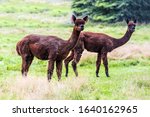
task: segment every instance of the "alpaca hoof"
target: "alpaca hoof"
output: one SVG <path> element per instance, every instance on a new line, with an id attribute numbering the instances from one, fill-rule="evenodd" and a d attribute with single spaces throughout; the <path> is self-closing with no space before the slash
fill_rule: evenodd
<path id="1" fill-rule="evenodd" d="M 106 74 L 106 77 L 110 77 L 108 72 L 104 73 Z"/>
<path id="2" fill-rule="evenodd" d="M 58 79 L 58 82 L 62 81 L 60 80 L 62 79 Z"/>
<path id="3" fill-rule="evenodd" d="M 50 80 L 52 79 L 48 79 L 48 82 L 52 81 Z"/>
<path id="4" fill-rule="evenodd" d="M 68 77 L 67 73 L 65 76 L 66 77 Z"/>
<path id="5" fill-rule="evenodd" d="M 76 72 L 75 71 L 75 76 L 78 77 L 78 73 Z"/>
<path id="6" fill-rule="evenodd" d="M 96 76 L 96 77 L 100 77 L 97 73 Z"/>

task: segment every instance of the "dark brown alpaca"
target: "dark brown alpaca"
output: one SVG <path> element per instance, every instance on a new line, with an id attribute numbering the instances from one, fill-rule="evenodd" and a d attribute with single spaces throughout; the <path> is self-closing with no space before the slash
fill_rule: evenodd
<path id="1" fill-rule="evenodd" d="M 51 36 L 37 35 L 32 34 L 25 37 L 20 41 L 17 44 L 16 49 L 18 53 L 22 58 L 22 69 L 21 71 L 23 76 L 27 76 L 27 73 L 30 66 L 33 60 L 34 56 L 42 60 L 49 60 L 48 63 L 48 67 L 47 76 L 49 81 L 50 81 L 53 73 L 54 65 L 55 60 L 56 62 L 56 70 L 58 78 L 59 81 L 61 79 L 62 67 L 62 62 L 67 56 L 72 49 L 73 49 L 77 42 L 81 31 L 84 29 L 84 25 L 88 18 L 87 16 L 82 19 L 76 19 L 76 18 L 73 14 L 72 19 L 72 20 L 74 23 L 75 24 L 73 30 L 71 37 L 66 41 L 60 38 L 55 36 Z"/>
<path id="2" fill-rule="evenodd" d="M 102 33 L 98 33 L 86 32 L 81 33 L 79 39 L 80 40 L 72 51 L 70 55 L 70 56 L 65 59 L 66 75 L 67 78 L 68 74 L 68 65 L 71 60 L 73 60 L 72 62 L 72 66 L 74 71 L 77 77 L 78 75 L 77 68 L 77 64 L 79 61 L 81 57 L 84 50 L 85 48 L 87 51 L 94 52 L 98 53 L 96 64 L 96 76 L 99 77 L 99 71 L 101 63 L 101 58 L 103 61 L 103 62 L 105 69 L 106 76 L 109 77 L 108 66 L 107 53 L 112 51 L 114 49 L 123 45 L 127 42 L 128 42 L 131 36 L 135 29 L 136 24 L 136 20 L 132 21 L 129 21 L 128 19 L 126 20 L 128 27 L 128 28 L 125 34 L 122 38 L 118 39 L 112 37 Z"/>

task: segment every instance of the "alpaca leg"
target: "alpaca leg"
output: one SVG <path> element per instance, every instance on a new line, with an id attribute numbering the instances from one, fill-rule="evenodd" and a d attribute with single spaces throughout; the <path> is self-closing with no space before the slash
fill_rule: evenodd
<path id="1" fill-rule="evenodd" d="M 98 53 L 96 64 L 96 77 L 99 77 L 98 73 L 99 75 L 99 71 L 101 63 L 101 53 Z"/>
<path id="2" fill-rule="evenodd" d="M 23 77 L 27 77 L 27 74 L 30 66 L 32 62 L 34 57 L 32 56 L 34 55 L 24 55 L 26 56 L 22 56 L 22 68 L 21 72 L 22 70 L 22 75 Z"/>
<path id="3" fill-rule="evenodd" d="M 22 58 L 22 70 L 21 68 L 22 77 L 27 77 L 26 67 L 27 65 L 26 60 Z"/>
<path id="4" fill-rule="evenodd" d="M 58 81 L 61 80 L 62 68 L 62 61 L 56 61 L 56 70 L 58 78 Z"/>
<path id="5" fill-rule="evenodd" d="M 77 64 L 80 60 L 82 53 L 75 53 L 74 60 L 72 62 L 72 66 L 75 73 L 76 77 L 78 76 L 77 65 Z"/>
<path id="6" fill-rule="evenodd" d="M 77 64 L 75 60 L 72 61 L 72 66 L 75 74 L 76 76 L 77 77 L 78 77 L 77 66 Z"/>
<path id="7" fill-rule="evenodd" d="M 73 60 L 74 54 L 74 52 L 72 51 L 70 56 L 65 59 L 64 62 L 66 70 L 66 72 L 65 76 L 68 77 L 68 65 L 71 60 Z"/>
<path id="8" fill-rule="evenodd" d="M 51 58 L 48 62 L 48 69 L 47 73 L 48 81 L 50 81 L 53 74 L 54 66 L 54 60 L 51 60 Z"/>
<path id="9" fill-rule="evenodd" d="M 104 66 L 105 68 L 105 73 L 107 77 L 109 77 L 108 66 L 107 53 L 103 53 L 103 58 L 102 56 Z"/>

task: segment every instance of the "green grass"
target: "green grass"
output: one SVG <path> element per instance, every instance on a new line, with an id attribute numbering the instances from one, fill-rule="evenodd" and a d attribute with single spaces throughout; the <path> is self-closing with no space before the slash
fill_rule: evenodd
<path id="1" fill-rule="evenodd" d="M 82 58 L 78 66 L 79 77 L 76 79 L 70 64 L 69 69 L 69 78 L 64 78 L 65 70 L 63 67 L 62 82 L 57 82 L 56 74 L 54 69 L 54 74 L 51 83 L 47 83 L 46 77 L 47 67 L 47 61 L 43 61 L 36 59 L 33 62 L 29 70 L 28 79 L 22 79 L 20 71 L 21 69 L 21 57 L 17 55 L 15 48 L 16 48 L 16 43 L 27 34 L 35 33 L 39 34 L 48 35 L 56 35 L 64 39 L 68 39 L 72 31 L 72 25 L 70 22 L 70 17 L 71 11 L 70 7 L 71 3 L 69 2 L 62 2 L 57 4 L 53 4 L 49 2 L 44 3 L 34 2 L 26 2 L 22 0 L 12 0 L 1 2 L 0 9 L 0 88 L 0 99 L 78 99 L 97 99 L 95 100 L 104 99 L 150 99 L 150 55 L 144 55 L 140 52 L 144 45 L 150 43 L 150 39 L 149 35 L 150 29 L 150 24 L 138 24 L 134 33 L 132 37 L 129 42 L 125 46 L 127 47 L 131 44 L 135 45 L 139 45 L 138 48 L 140 50 L 134 53 L 142 55 L 139 57 L 134 56 L 130 58 L 124 58 L 114 59 L 109 56 L 109 66 L 110 78 L 105 77 L 104 68 L 101 64 L 100 78 L 95 78 L 95 66 L 96 56 L 90 53 Z M 109 24 L 93 23 L 89 21 L 85 27 L 85 31 L 102 32 L 118 38 L 122 37 L 125 32 L 127 27 L 125 22 L 121 22 L 114 24 Z M 146 51 L 150 51 L 148 47 Z M 129 54 L 126 51 L 125 54 Z"/>

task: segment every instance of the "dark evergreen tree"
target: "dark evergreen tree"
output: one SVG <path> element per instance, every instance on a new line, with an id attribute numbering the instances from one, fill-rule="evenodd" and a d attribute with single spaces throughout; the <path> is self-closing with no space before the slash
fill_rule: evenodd
<path id="1" fill-rule="evenodd" d="M 93 8 L 93 4 L 92 6 L 93 3 L 92 0 L 73 0 L 72 9 L 73 7 L 73 12 L 77 15 L 82 15 L 89 14 L 87 15 L 91 14 L 91 10 L 88 10 Z"/>
<path id="2" fill-rule="evenodd" d="M 78 15 L 82 15 L 86 14 L 89 15 L 90 19 L 93 21 L 110 22 L 114 22 L 121 21 L 127 18 L 135 19 L 135 18 L 140 22 L 146 22 L 146 23 L 150 22 L 150 0 L 73 0 L 73 2 L 72 7 L 74 12 Z"/>
<path id="3" fill-rule="evenodd" d="M 132 19 L 136 18 L 138 21 L 139 22 L 146 22 L 146 23 L 150 22 L 150 0 L 123 0 L 124 2 L 121 9 L 120 14 L 118 18 L 119 21 L 124 19 L 125 18 L 132 18 Z"/>

